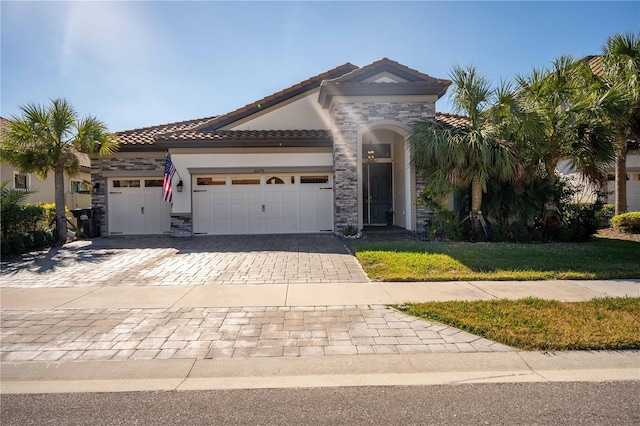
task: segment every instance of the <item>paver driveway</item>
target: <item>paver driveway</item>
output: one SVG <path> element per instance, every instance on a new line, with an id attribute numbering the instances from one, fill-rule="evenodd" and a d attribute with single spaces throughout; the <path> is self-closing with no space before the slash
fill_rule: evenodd
<path id="1" fill-rule="evenodd" d="M 95 360 L 240 358 L 325 355 L 452 352 L 499 352 L 513 349 L 453 328 L 411 317 L 382 305 L 284 306 L 211 307 L 211 298 L 200 298 L 198 307 L 178 307 L 174 299 L 164 299 L 157 293 L 165 290 L 156 286 L 193 286 L 235 284 L 255 284 L 234 289 L 244 291 L 244 297 L 256 297 L 256 284 L 356 283 L 368 281 L 356 259 L 346 249 L 343 241 L 332 235 L 302 235 L 205 237 L 188 239 L 173 239 L 169 237 L 119 237 L 80 241 L 29 258 L 2 262 L 2 292 L 7 294 L 20 291 L 18 287 L 37 292 L 47 291 L 55 308 L 20 308 L 10 302 L 26 297 L 28 302 L 37 302 L 39 296 L 33 293 L 9 299 L 0 316 L 0 362 Z M 123 307 L 118 299 L 106 299 L 107 308 L 91 307 L 91 297 L 78 299 L 79 306 L 56 306 L 70 303 L 67 296 L 57 300 L 51 292 L 65 292 L 67 287 L 91 287 L 88 292 L 97 293 L 103 286 L 155 286 L 150 289 L 121 289 L 117 292 L 144 290 L 148 297 L 159 297 L 157 308 Z M 36 287 L 61 287 L 51 289 Z"/>
<path id="2" fill-rule="evenodd" d="M 166 236 L 113 237 L 77 241 L 66 245 L 61 249 L 55 249 L 32 256 L 26 256 L 19 260 L 2 261 L 1 287 L 75 287 L 98 286 L 214 285 L 335 283 L 355 283 L 368 281 L 358 262 L 347 250 L 342 239 L 326 234 L 293 234 L 295 235 L 233 236 L 199 237 L 179 239 Z"/>

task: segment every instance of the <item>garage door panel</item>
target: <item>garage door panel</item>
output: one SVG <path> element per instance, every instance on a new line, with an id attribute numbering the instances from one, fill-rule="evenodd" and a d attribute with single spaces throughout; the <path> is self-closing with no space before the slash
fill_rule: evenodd
<path id="1" fill-rule="evenodd" d="M 133 195 L 129 194 L 126 198 L 127 198 L 127 229 L 126 234 L 135 233 L 140 233 L 144 228 L 144 219 L 142 215 L 142 208 L 144 207 L 142 198 L 139 194 L 137 195 Z"/>
<path id="2" fill-rule="evenodd" d="M 170 225 L 171 205 L 162 200 L 162 187 L 144 187 L 144 179 L 126 178 L 128 179 L 114 179 L 109 181 L 108 208 L 109 220 L 108 224 L 109 234 L 125 234 L 125 235 L 170 233 Z M 114 187 L 114 181 L 121 185 L 130 182 L 137 182 L 139 186 L 121 187 Z"/>
<path id="3" fill-rule="evenodd" d="M 285 177 L 278 183 L 265 176 L 258 178 L 254 176 L 209 176 L 201 175 L 194 179 L 225 181 L 226 185 L 212 187 L 216 192 L 197 193 L 209 200 L 208 209 L 200 208 L 204 203 L 194 200 L 194 227 L 198 233 L 219 234 L 243 234 L 313 232 L 332 230 L 333 216 L 332 190 L 321 190 L 320 187 L 331 187 L 331 182 L 315 183 L 301 183 L 300 175 Z M 254 184 L 259 180 L 260 184 Z"/>
<path id="4" fill-rule="evenodd" d="M 333 200 L 332 191 L 326 190 L 319 190 L 316 195 L 317 219 L 317 225 L 320 231 L 327 230 L 331 230 L 333 227 Z"/>
<path id="5" fill-rule="evenodd" d="M 628 180 L 627 183 L 627 197 L 628 211 L 640 211 L 640 180 Z M 637 178 L 640 179 L 640 175 L 638 175 Z"/>
<path id="6" fill-rule="evenodd" d="M 265 193 L 265 229 L 267 232 L 280 233 L 284 231 L 283 222 L 283 193 L 270 191 Z"/>
<path id="7" fill-rule="evenodd" d="M 231 218 L 231 213 L 229 207 L 230 202 L 230 198 L 228 193 L 214 193 L 213 196 L 213 204 L 210 206 L 213 214 L 214 220 L 227 220 Z"/>
<path id="8" fill-rule="evenodd" d="M 282 194 L 282 202 L 283 208 L 282 212 L 283 222 L 283 232 L 299 232 L 299 192 L 287 192 Z"/>

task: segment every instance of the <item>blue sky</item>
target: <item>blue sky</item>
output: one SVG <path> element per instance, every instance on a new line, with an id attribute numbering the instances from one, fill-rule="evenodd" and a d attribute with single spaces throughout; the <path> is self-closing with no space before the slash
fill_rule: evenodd
<path id="1" fill-rule="evenodd" d="M 640 2 L 258 2 L 170 1 L 104 2 L 19 2 L 1 1 L 1 34 L 0 115 L 7 118 L 19 112 L 18 106 L 27 102 L 47 103 L 51 98 L 66 97 L 81 113 L 95 115 L 115 131 L 226 113 L 346 62 L 364 66 L 384 56 L 435 77 L 447 78 L 452 66 L 472 64 L 496 83 L 530 72 L 533 67 L 546 67 L 558 55 L 569 54 L 579 57 L 599 53 L 608 36 L 617 32 L 640 31 Z M 438 111 L 452 112 L 446 96 L 437 103 Z"/>

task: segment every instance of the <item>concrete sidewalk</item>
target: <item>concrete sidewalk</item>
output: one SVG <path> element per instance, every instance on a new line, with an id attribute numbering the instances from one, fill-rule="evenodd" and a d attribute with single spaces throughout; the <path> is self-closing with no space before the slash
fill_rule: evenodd
<path id="1" fill-rule="evenodd" d="M 225 307 L 275 306 L 280 307 L 379 304 L 400 304 L 406 302 L 461 300 L 517 299 L 531 296 L 564 301 L 582 301 L 600 297 L 640 296 L 640 280 L 603 280 L 583 281 L 556 280 L 552 281 L 481 281 L 439 282 L 395 282 L 296 284 L 251 285 L 233 286 L 164 286 L 74 287 L 0 288 L 0 306 L 2 310 L 67 309 L 101 309 Z"/>
<path id="2" fill-rule="evenodd" d="M 640 280 L 584 281 L 303 284 L 224 286 L 163 286 L 141 287 L 1 288 L 2 364 L 0 393 L 111 391 L 171 389 L 175 390 L 268 387 L 442 384 L 470 382 L 570 380 L 640 380 L 640 352 L 568 352 L 556 354 L 522 352 L 453 328 L 404 315 L 385 306 L 411 301 L 537 297 L 569 301 L 588 300 L 595 297 L 640 295 Z"/>

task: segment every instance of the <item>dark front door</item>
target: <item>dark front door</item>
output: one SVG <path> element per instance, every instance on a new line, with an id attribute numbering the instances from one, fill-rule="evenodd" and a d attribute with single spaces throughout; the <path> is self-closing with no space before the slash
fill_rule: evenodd
<path id="1" fill-rule="evenodd" d="M 365 163 L 363 169 L 363 178 L 364 224 L 387 224 L 387 213 L 392 210 L 392 168 L 390 163 Z"/>

